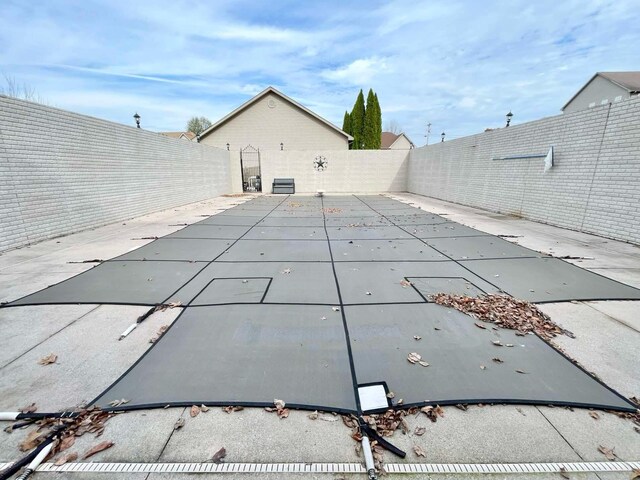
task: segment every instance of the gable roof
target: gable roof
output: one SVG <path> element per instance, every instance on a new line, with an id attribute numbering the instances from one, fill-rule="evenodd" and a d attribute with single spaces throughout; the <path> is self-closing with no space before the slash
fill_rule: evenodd
<path id="1" fill-rule="evenodd" d="M 397 134 L 390 132 L 382 132 L 381 137 L 381 149 L 390 149 L 393 144 L 401 137 L 403 137 L 410 143 L 412 147 L 414 146 L 413 142 L 409 139 L 407 135 L 403 133 Z"/>
<path id="2" fill-rule="evenodd" d="M 158 132 L 162 135 L 173 138 L 180 138 L 184 137 L 188 139 L 189 140 L 193 140 L 196 136 L 193 132 L 187 131 L 189 132 Z"/>
<path id="3" fill-rule="evenodd" d="M 640 92 L 640 71 L 632 71 L 628 72 L 598 72 L 595 74 L 580 88 L 562 108 L 561 110 L 564 110 L 588 85 L 598 76 L 599 76 L 609 81 L 626 90 L 630 93 L 635 93 Z"/>
<path id="4" fill-rule="evenodd" d="M 395 134 L 391 132 L 382 132 L 381 137 L 381 149 L 389 149 L 392 144 L 396 141 L 399 135 Z"/>
<path id="5" fill-rule="evenodd" d="M 201 133 L 200 138 L 203 138 L 220 126 L 251 106 L 270 93 L 278 96 L 295 107 L 301 110 L 337 132 L 338 133 L 345 136 L 350 142 L 354 138 L 330 122 L 313 112 L 294 100 L 280 92 L 273 87 L 270 86 L 240 106 L 212 125 L 207 129 Z"/>

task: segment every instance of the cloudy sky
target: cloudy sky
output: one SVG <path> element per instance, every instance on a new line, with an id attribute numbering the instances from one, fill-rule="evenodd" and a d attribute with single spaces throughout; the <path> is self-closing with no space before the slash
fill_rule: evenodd
<path id="1" fill-rule="evenodd" d="M 345 109 L 351 109 L 359 88 L 376 90 L 383 112 L 383 124 L 394 120 L 418 145 L 424 144 L 426 125 L 432 123 L 431 143 L 444 130 L 450 139 L 503 125 L 506 112 L 513 110 L 515 124 L 559 113 L 561 106 L 597 71 L 640 70 L 640 13 L 636 0 L 520 0 L 485 2 L 471 0 L 305 1 L 214 0 L 210 1 L 146 0 L 2 0 L 0 14 L 0 73 L 35 89 L 50 105 L 131 125 L 136 111 L 142 116 L 143 127 L 152 130 L 182 130 L 190 116 L 203 115 L 215 121 L 271 84 L 340 127 Z"/>

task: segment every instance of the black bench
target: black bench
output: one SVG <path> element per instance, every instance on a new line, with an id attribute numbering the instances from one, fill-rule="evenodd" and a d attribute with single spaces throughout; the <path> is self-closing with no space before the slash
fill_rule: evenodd
<path id="1" fill-rule="evenodd" d="M 274 178 L 272 185 L 272 194 L 295 194 L 295 183 L 293 178 Z"/>

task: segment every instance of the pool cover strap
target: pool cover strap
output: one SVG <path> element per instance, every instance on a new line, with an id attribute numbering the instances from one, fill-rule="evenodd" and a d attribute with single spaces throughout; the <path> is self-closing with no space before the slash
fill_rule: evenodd
<path id="1" fill-rule="evenodd" d="M 386 440 L 376 431 L 368 425 L 366 421 L 362 417 L 358 417 L 358 424 L 362 434 L 364 434 L 368 436 L 370 440 L 375 440 L 377 444 L 384 448 L 390 452 L 402 458 L 406 458 L 406 453 Z"/>

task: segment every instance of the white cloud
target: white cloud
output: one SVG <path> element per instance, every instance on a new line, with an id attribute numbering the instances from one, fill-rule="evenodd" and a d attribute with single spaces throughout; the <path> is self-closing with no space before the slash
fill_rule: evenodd
<path id="1" fill-rule="evenodd" d="M 387 70 L 385 59 L 377 57 L 369 57 L 355 60 L 348 64 L 337 68 L 324 70 L 320 73 L 325 79 L 336 82 L 347 82 L 353 85 L 358 85 L 362 86 L 371 82 L 374 77 Z"/>

